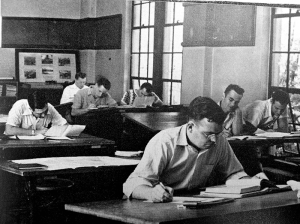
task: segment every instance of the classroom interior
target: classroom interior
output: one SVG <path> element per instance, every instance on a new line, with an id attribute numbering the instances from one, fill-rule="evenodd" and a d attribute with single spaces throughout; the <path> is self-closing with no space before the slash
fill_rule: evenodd
<path id="1" fill-rule="evenodd" d="M 300 30 L 297 26 L 300 5 L 237 4 L 233 3 L 219 4 L 193 2 L 153 1 L 157 4 L 180 4 L 183 21 L 178 21 L 182 26 L 181 36 L 174 36 L 180 46 L 179 78 L 176 83 L 180 83 L 174 98 L 168 99 L 170 88 L 163 84 L 163 69 L 162 62 L 155 62 L 153 68 L 146 70 L 161 75 L 148 75 L 139 79 L 139 75 L 133 77 L 132 52 L 133 1 L 127 0 L 1 0 L 1 17 L 6 29 L 2 28 L 0 55 L 0 82 L 3 91 L 3 85 L 17 86 L 8 100 L 2 93 L 0 114 L 8 112 L 12 104 L 18 99 L 25 98 L 30 90 L 30 81 L 21 78 L 19 52 L 76 53 L 75 59 L 80 71 L 87 74 L 87 83 L 93 84 L 99 75 L 108 78 L 112 85 L 109 93 L 118 103 L 127 89 L 136 88 L 145 81 L 149 81 L 153 84 L 154 90 L 168 107 L 147 112 L 152 113 L 174 113 L 164 118 L 172 125 L 180 125 L 186 121 L 182 114 L 189 103 L 197 96 L 207 96 L 217 102 L 222 99 L 225 88 L 230 84 L 237 84 L 246 90 L 239 105 L 242 109 L 247 104 L 256 100 L 265 100 L 269 98 L 272 91 L 277 88 L 285 90 L 291 94 L 293 118 L 290 125 L 295 131 L 300 129 L 300 107 L 296 107 L 300 101 L 300 82 L 297 77 L 299 70 L 298 58 L 300 54 Z M 71 213 L 66 215 L 62 208 L 65 201 L 72 203 L 122 198 L 122 184 L 133 170 L 136 163 L 119 167 L 101 168 L 101 174 L 97 171 L 81 171 L 77 173 L 60 173 L 53 176 L 65 179 L 72 179 L 75 186 L 71 186 L 71 192 L 63 191 L 64 197 L 60 195 L 56 206 L 42 210 L 33 223 L 51 223 L 63 221 L 67 223 L 81 223 L 87 220 L 95 223 L 100 220 Z M 81 125 L 88 121 L 97 125 L 99 118 L 107 117 L 106 125 L 96 132 L 93 125 L 88 134 L 108 140 L 92 140 L 88 143 L 81 143 L 71 155 L 84 154 L 82 150 L 89 149 L 98 156 L 113 156 L 112 150 L 140 150 L 151 137 L 160 130 L 161 126 L 151 124 L 163 118 L 145 118 L 147 128 L 137 126 L 131 119 L 136 111 L 130 111 L 124 117 L 120 111 L 105 111 L 95 118 L 93 114 L 78 120 Z M 77 38 L 79 45 L 58 44 L 36 43 L 25 44 L 12 33 L 16 28 L 9 25 L 28 19 L 39 21 L 58 21 L 75 21 L 88 24 L 82 32 L 87 33 L 95 28 L 89 25 L 89 21 L 105 21 L 105 19 L 117 19 L 119 33 L 111 30 L 116 36 L 117 45 L 101 45 L 101 40 L 89 39 L 81 33 L 72 33 L 71 38 Z M 18 196 L 5 198 L 9 204 L 0 206 L 6 214 L 0 218 L 5 223 L 32 223 L 31 204 L 37 201 L 43 206 L 53 199 L 53 195 L 49 194 L 34 195 L 33 202 L 29 200 L 31 191 L 28 186 L 23 193 L 21 188 L 17 190 L 2 190 L 8 194 L 14 194 Z M 298 165 L 290 167 L 286 164 L 266 160 L 270 177 L 281 184 L 289 178 L 300 180 Z M 31 85 L 31 89 L 36 89 L 40 85 L 51 97 L 54 106 L 58 106 L 63 87 L 63 81 L 49 80 L 53 83 Z M 40 179 L 33 180 L 31 175 L 1 172 L 0 178 L 8 178 L 13 186 L 21 186 L 23 176 L 30 183 L 39 184 Z M 33 148 L 27 156 L 25 150 L 19 154 L 19 158 L 42 157 L 44 150 L 37 156 Z M 274 17 L 281 19 L 287 20 L 277 25 L 274 32 Z M 232 147 L 249 147 L 253 143 L 242 145 L 232 141 Z M 290 49 L 286 35 L 292 38 L 294 49 Z M 17 159 L 12 154 L 5 152 L 8 159 Z M 287 27 L 294 27 L 293 34 L 288 34 Z M 236 20 L 242 21 L 232 26 L 226 26 Z M 56 145 L 50 147 L 64 149 L 65 145 Z M 60 88 L 49 88 L 60 83 Z M 5 163 L 1 163 L 0 168 L 5 170 Z M 96 185 L 93 180 L 103 179 Z M 97 151 L 99 147 L 103 150 L 99 155 Z M 141 112 L 140 119 L 143 124 L 143 116 Z M 295 18 L 289 23 L 287 18 Z M 124 132 L 132 134 L 124 137 Z M 94 42 L 93 47 L 89 46 L 90 42 Z M 289 140 L 295 146 L 295 140 Z M 10 206 L 14 209 L 3 209 Z M 45 29 L 51 30 L 51 25 Z M 162 12 L 155 9 L 157 14 Z M 102 135 L 105 128 L 107 133 Z M 3 33 L 3 29 L 10 34 Z M 289 67 L 285 61 L 289 60 Z M 5 126 L 1 125 L 1 132 Z M 296 154 L 300 154 L 298 147 Z M 289 56 L 277 56 L 283 54 Z M 278 143 L 284 143 L 278 139 Z M 51 156 L 56 152 L 50 152 Z M 67 151 L 65 156 L 71 151 Z"/>

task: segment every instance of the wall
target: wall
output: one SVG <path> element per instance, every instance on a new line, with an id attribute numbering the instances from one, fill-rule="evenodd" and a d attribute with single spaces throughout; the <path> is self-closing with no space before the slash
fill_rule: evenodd
<path id="1" fill-rule="evenodd" d="M 116 101 L 120 101 L 121 98 L 124 92 L 129 86 L 129 64 L 130 56 L 128 50 L 131 47 L 128 45 L 130 42 L 130 32 L 131 16 L 130 12 L 131 6 L 132 1 L 108 0 L 97 1 L 96 17 L 100 17 L 118 14 L 122 14 L 122 40 L 121 49 L 111 50 L 99 50 L 96 52 L 95 67 L 96 71 L 95 72 L 96 75 L 102 75 L 106 77 L 111 81 L 112 85 L 110 92 L 112 96 Z"/>
<path id="2" fill-rule="evenodd" d="M 21 17 L 40 17 L 63 18 L 80 19 L 80 6 L 81 0 L 45 0 L 41 1 L 33 0 L 1 0 L 1 12 L 2 16 Z M 0 77 L 6 77 L 8 76 L 15 77 L 15 49 L 11 48 L 0 48 Z"/>
<path id="3" fill-rule="evenodd" d="M 130 11 L 131 2 L 116 0 L 2 0 L 2 16 L 29 17 L 67 18 L 76 19 L 91 17 L 100 17 L 118 14 L 122 14 L 122 49 L 112 50 L 84 50 L 80 51 L 80 57 L 81 71 L 87 73 L 87 82 L 94 83 L 96 75 L 105 75 L 112 83 L 112 87 L 110 91 L 112 97 L 119 101 L 122 96 L 124 91 L 129 85 L 129 70 L 128 66 L 129 62 L 129 55 L 128 50 L 125 50 L 125 43 L 130 43 L 130 28 L 129 28 L 131 16 Z M 7 76 L 15 76 L 15 50 L 0 48 L 0 77 Z"/>
<path id="4" fill-rule="evenodd" d="M 181 101 L 183 104 L 187 104 L 195 97 L 200 95 L 210 97 L 216 101 L 220 100 L 225 89 L 230 83 L 237 84 L 245 89 L 245 93 L 240 105 L 241 107 L 250 102 L 256 99 L 266 99 L 267 95 L 268 77 L 269 34 L 270 30 L 270 7 L 257 7 L 256 22 L 256 31 L 255 46 L 247 47 L 184 47 L 183 54 L 182 96 Z M 193 80 L 192 87 L 190 80 Z"/>

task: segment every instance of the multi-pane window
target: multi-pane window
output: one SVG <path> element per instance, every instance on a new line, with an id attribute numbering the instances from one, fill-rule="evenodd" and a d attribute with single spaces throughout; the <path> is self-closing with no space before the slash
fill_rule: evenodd
<path id="1" fill-rule="evenodd" d="M 176 2 L 161 2 L 139 1 L 133 1 L 132 36 L 131 65 L 131 87 L 137 89 L 142 83 L 147 82 L 152 83 L 156 93 L 161 97 L 165 104 L 173 105 L 180 104 L 181 83 L 182 63 L 182 46 L 181 46 L 183 35 L 183 8 L 182 3 Z"/>
<path id="2" fill-rule="evenodd" d="M 291 8 L 293 9 L 285 8 L 277 8 L 272 10 L 272 26 L 270 56 L 270 91 L 280 88 L 290 93 L 291 97 L 291 103 L 292 109 L 296 123 L 299 123 L 300 120 L 298 115 L 300 115 L 300 9 Z"/>

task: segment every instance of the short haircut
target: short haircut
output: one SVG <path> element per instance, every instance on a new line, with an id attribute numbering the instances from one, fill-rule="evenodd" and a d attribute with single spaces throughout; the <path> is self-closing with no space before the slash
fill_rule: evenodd
<path id="1" fill-rule="evenodd" d="M 79 72 L 75 74 L 75 78 L 77 81 L 80 77 L 82 79 L 86 78 L 86 73 Z"/>
<path id="2" fill-rule="evenodd" d="M 275 90 L 272 94 L 272 103 L 276 103 L 274 102 L 277 101 L 281 104 L 283 105 L 284 104 L 288 104 L 290 100 L 289 95 L 289 94 L 281 90 Z"/>
<path id="3" fill-rule="evenodd" d="M 44 109 L 48 102 L 44 91 L 36 91 L 28 95 L 28 97 L 27 97 L 30 108 L 34 111 L 36 109 Z"/>
<path id="4" fill-rule="evenodd" d="M 234 90 L 237 94 L 241 95 L 245 94 L 243 93 L 245 92 L 243 88 L 242 88 L 238 85 L 234 84 L 230 84 L 229 87 L 228 85 L 224 92 L 225 93 L 225 97 L 231 90 Z"/>
<path id="5" fill-rule="evenodd" d="M 204 119 L 202 118 L 206 118 L 209 120 L 218 124 L 223 124 L 224 121 L 226 117 L 226 114 L 225 114 L 220 106 L 210 98 L 206 97 L 202 97 L 200 96 L 198 97 L 197 97 L 191 102 L 189 106 L 188 111 L 189 120 L 194 119 L 192 120 L 198 121 Z"/>
<path id="6" fill-rule="evenodd" d="M 102 85 L 103 85 L 105 89 L 110 90 L 111 86 L 111 85 L 110 81 L 106 78 L 102 76 L 98 76 L 96 80 L 97 85 L 100 87 Z"/>
<path id="7" fill-rule="evenodd" d="M 147 93 L 151 93 L 153 89 L 153 87 L 150 83 L 146 82 L 147 83 L 143 83 L 140 87 L 141 91 L 144 87 L 145 88 Z"/>

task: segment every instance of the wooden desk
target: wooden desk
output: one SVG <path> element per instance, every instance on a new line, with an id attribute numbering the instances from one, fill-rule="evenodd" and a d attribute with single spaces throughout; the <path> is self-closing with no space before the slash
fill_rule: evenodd
<path id="1" fill-rule="evenodd" d="M 87 125 L 85 133 L 99 137 L 110 139 L 115 141 L 118 148 L 123 148 L 122 137 L 123 130 L 127 124 L 123 122 L 123 114 L 132 113 L 153 113 L 170 112 L 174 112 L 185 111 L 187 108 L 181 105 L 177 106 L 165 106 L 154 108 L 155 107 L 139 108 L 112 107 L 102 108 L 92 110 L 87 113 L 83 115 L 74 117 L 74 124 L 80 124 Z"/>
<path id="2" fill-rule="evenodd" d="M 178 209 L 176 204 L 172 203 L 148 203 L 137 200 L 112 200 L 106 201 L 75 204 L 65 204 L 65 210 L 105 219 L 128 223 L 140 224 L 142 223 L 146 224 L 169 223 L 214 223 L 212 224 L 236 223 L 298 223 L 300 219 L 300 201 L 296 196 L 296 192 L 285 192 L 260 196 L 250 198 L 238 199 L 233 202 L 213 206 L 209 208 L 193 209 Z"/>
<path id="3" fill-rule="evenodd" d="M 129 175 L 140 161 L 127 159 L 114 158 L 112 165 L 104 165 L 100 160 L 99 166 L 91 167 L 81 167 L 73 169 L 45 170 L 21 170 L 15 169 L 9 166 L 10 162 L 6 161 L 0 161 L 0 175 L 1 179 L 0 186 L 0 199 L 1 197 L 0 209 L 1 213 L 1 206 L 5 214 L 11 214 L 14 207 L 16 218 L 20 215 L 20 204 L 25 204 L 27 209 L 31 212 L 23 218 L 31 221 L 35 219 L 44 220 L 44 217 L 38 215 L 41 210 L 38 205 L 42 201 L 47 205 L 53 198 L 58 197 L 57 193 L 60 193 L 58 199 L 50 206 L 50 211 L 46 210 L 47 214 L 51 221 L 50 223 L 54 223 L 53 220 L 60 219 L 60 223 L 64 218 L 62 213 L 64 203 L 73 203 L 109 199 L 121 199 L 123 195 L 122 186 Z M 73 187 L 62 192 L 37 192 L 36 187 L 40 182 L 52 178 L 56 178 L 69 179 L 75 183 Z M 99 159 L 105 161 L 105 157 L 92 157 L 91 161 L 99 161 Z M 42 220 L 35 223 L 44 223 Z M 77 158 L 82 161 L 85 158 Z M 61 159 L 68 159 L 66 156 Z M 129 162 L 122 163 L 125 160 Z M 49 207 L 45 206 L 44 210 Z"/>
<path id="4" fill-rule="evenodd" d="M 187 123 L 188 119 L 186 113 L 178 112 L 148 112 L 146 113 L 124 113 L 123 115 L 125 119 L 127 119 L 132 122 L 143 127 L 149 131 L 153 133 L 156 133 L 162 130 L 179 126 L 184 124 Z"/>
<path id="5" fill-rule="evenodd" d="M 35 140 L 16 140 L 10 139 L 6 136 L 1 136 L 0 141 L 0 158 L 5 160 L 18 159 L 25 159 L 30 158 L 66 156 L 93 155 L 114 155 L 115 150 L 114 146 L 115 142 L 107 139 L 99 138 L 86 134 L 82 134 L 78 137 L 72 137 L 72 140 L 59 140 L 55 141 Z"/>

